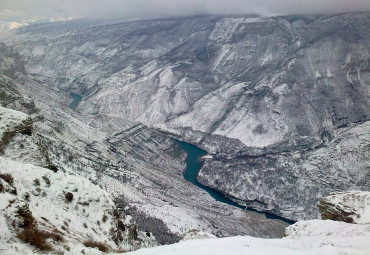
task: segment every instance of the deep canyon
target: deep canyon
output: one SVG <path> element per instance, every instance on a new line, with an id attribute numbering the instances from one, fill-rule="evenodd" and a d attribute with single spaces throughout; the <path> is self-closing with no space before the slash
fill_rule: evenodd
<path id="1" fill-rule="evenodd" d="M 68 173 L 77 173 L 92 179 L 109 190 L 126 213 L 137 218 L 139 230 L 152 232 L 161 243 L 171 243 L 191 229 L 205 230 L 219 236 L 226 236 L 242 234 L 263 237 L 282 237 L 287 223 L 278 219 L 293 221 L 319 218 L 317 201 L 332 192 L 351 190 L 370 190 L 370 29 L 370 13 L 355 13 L 335 15 L 266 16 L 258 15 L 234 16 L 201 16 L 135 21 L 101 21 L 81 20 L 31 25 L 17 30 L 3 40 L 5 44 L 1 44 L 1 80 L 2 106 L 29 113 L 33 119 L 33 129 L 47 151 L 49 163 Z M 208 152 L 196 177 L 196 181 L 204 190 L 184 180 L 186 154 L 173 139 L 190 143 Z M 165 232 L 144 224 L 146 218 L 154 218 L 163 224 Z M 230 200 L 229 204 L 220 202 L 205 191 L 207 187 Z M 283 218 L 267 219 L 264 214 L 240 209 L 246 207 Z M 45 161 L 38 161 L 32 156 L 22 156 L 24 161 L 42 165 Z M 10 146 L 4 153 L 10 157 L 15 153 Z"/>

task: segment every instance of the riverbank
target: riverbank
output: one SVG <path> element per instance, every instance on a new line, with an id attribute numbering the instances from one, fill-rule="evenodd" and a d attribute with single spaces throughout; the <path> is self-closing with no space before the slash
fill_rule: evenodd
<path id="1" fill-rule="evenodd" d="M 293 224 L 296 222 L 271 214 L 266 212 L 262 212 L 240 205 L 229 198 L 220 192 L 211 188 L 205 186 L 199 183 L 196 179 L 198 173 L 202 166 L 203 162 L 202 157 L 208 154 L 206 151 L 199 148 L 192 144 L 177 140 L 175 140 L 180 146 L 182 150 L 183 150 L 188 154 L 185 161 L 186 165 L 186 169 L 184 173 L 184 179 L 202 189 L 208 193 L 212 197 L 217 201 L 245 210 L 266 214 L 265 215 L 267 219 L 275 219 L 283 221 L 289 224 Z"/>

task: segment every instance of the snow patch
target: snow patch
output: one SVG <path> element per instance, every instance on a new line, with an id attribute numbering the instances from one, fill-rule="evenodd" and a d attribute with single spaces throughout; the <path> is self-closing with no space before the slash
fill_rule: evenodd
<path id="1" fill-rule="evenodd" d="M 2 107 L 0 107 L 0 137 L 2 137 L 4 133 L 4 132 L 13 130 L 16 126 L 21 125 L 23 121 L 27 120 L 29 117 L 27 114 L 17 111 Z"/>
<path id="2" fill-rule="evenodd" d="M 329 78 L 330 78 L 334 76 L 331 72 L 329 68 L 327 68 L 326 76 Z"/>
<path id="3" fill-rule="evenodd" d="M 265 64 L 273 59 L 273 55 L 269 52 L 265 52 L 267 53 L 263 56 L 261 65 L 265 65 Z"/>

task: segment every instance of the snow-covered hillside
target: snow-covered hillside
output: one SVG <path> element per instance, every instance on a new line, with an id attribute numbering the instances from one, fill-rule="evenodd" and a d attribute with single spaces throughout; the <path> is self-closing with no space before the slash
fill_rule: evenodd
<path id="1" fill-rule="evenodd" d="M 118 205 L 116 198 L 105 190 L 90 178 L 85 178 L 77 173 L 69 174 L 64 169 L 51 165 L 48 150 L 35 130 L 30 115 L 18 111 L 0 107 L 0 143 L 0 240 L 1 254 L 32 254 L 45 251 L 51 254 L 75 254 L 83 252 L 87 254 L 100 254 L 109 251 L 125 251 L 132 250 L 142 247 L 150 247 L 158 244 L 152 233 L 139 231 L 136 223 L 132 217 L 124 212 L 122 205 Z"/>
<path id="2" fill-rule="evenodd" d="M 34 254 L 34 250 L 38 248 L 53 253 L 63 252 L 63 254 L 76 254 L 84 250 L 90 254 L 100 254 L 97 249 L 87 247 L 92 245 L 108 251 L 129 250 L 145 246 L 152 246 L 157 244 L 153 236 L 139 231 L 130 216 L 120 214 L 112 196 L 97 185 L 92 183 L 87 179 L 74 175 L 70 175 L 60 172 L 56 172 L 29 164 L 18 163 L 0 156 L 0 185 L 1 189 L 0 196 L 0 238 L 1 254 Z M 42 241 L 44 235 L 46 240 Z"/>
<path id="3" fill-rule="evenodd" d="M 19 29 L 7 42 L 19 51 L 25 62 L 25 69 L 33 79 L 61 97 L 66 97 L 71 92 L 84 96 L 77 109 L 81 113 L 99 116 L 120 116 L 166 132 L 176 138 L 198 145 L 212 154 L 212 159 L 207 162 L 199 182 L 227 194 L 241 204 L 278 214 L 291 219 L 311 219 L 319 216 L 315 205 L 319 198 L 335 191 L 354 189 L 368 190 L 370 180 L 366 177 L 370 161 L 369 140 L 366 134 L 356 139 L 356 131 L 368 132 L 370 105 L 369 75 L 370 37 L 368 29 L 370 22 L 369 12 L 353 14 L 305 16 L 262 16 L 228 17 L 206 16 L 118 23 L 102 26 L 76 27 L 76 23 L 42 24 Z M 347 154 L 341 157 L 341 148 Z"/>
<path id="4" fill-rule="evenodd" d="M 6 40 L 12 47 L 0 43 L 0 206 L 1 247 L 10 254 L 36 253 L 35 247 L 59 253 L 99 253 L 98 248 L 115 252 L 160 244 L 174 243 L 181 239 L 203 238 L 203 241 L 190 241 L 138 252 L 183 252 L 224 252 L 228 250 L 237 253 L 278 251 L 282 253 L 337 253 L 362 254 L 370 248 L 365 241 L 369 236 L 368 224 L 356 225 L 327 221 L 299 222 L 288 228 L 284 239 L 259 239 L 253 237 L 278 238 L 283 236 L 287 223 L 215 201 L 208 193 L 183 179 L 185 154 L 170 137 L 178 138 L 198 145 L 209 152 L 198 177 L 198 181 L 229 196 L 238 203 L 294 219 L 311 219 L 319 216 L 316 204 L 319 200 L 323 218 L 344 220 L 348 222 L 368 223 L 368 195 L 363 193 L 337 194 L 320 200 L 332 191 L 369 190 L 370 145 L 369 56 L 370 35 L 367 29 L 370 19 L 367 13 L 328 16 L 242 17 L 219 17 L 211 16 L 118 23 L 101 26 L 88 25 L 89 21 L 52 24 L 41 24 L 18 30 Z M 72 100 L 70 93 L 78 93 L 82 99 L 75 110 L 68 107 Z M 240 235 L 246 237 L 219 238 Z"/>
<path id="5" fill-rule="evenodd" d="M 288 217 L 301 220 L 307 218 L 305 215 L 310 215 L 317 219 L 319 215 L 318 208 L 313 202 L 331 192 L 352 189 L 369 189 L 370 145 L 370 121 L 353 124 L 338 129 L 332 133 L 331 138 L 325 144 L 314 149 L 281 153 L 255 157 L 247 156 L 234 157 L 220 156 L 206 161 L 198 176 L 199 181 L 209 186 L 223 190 L 235 198 L 239 199 L 239 203 L 253 204 L 255 208 L 267 209 L 278 214 L 278 210 L 282 210 L 284 215 Z M 298 195 L 290 191 L 296 188 L 297 182 L 301 193 Z M 280 190 L 273 188 L 274 183 L 279 183 Z M 241 169 L 240 165 L 249 166 Z M 261 203 L 262 199 L 269 205 Z M 221 167 L 224 171 L 218 171 Z M 225 179 L 229 181 L 220 182 Z M 321 189 L 317 190 L 318 185 Z M 285 203 L 281 204 L 282 199 Z"/>
<path id="6" fill-rule="evenodd" d="M 43 83 L 32 79 L 22 72 L 22 66 L 13 66 L 10 76 L 7 68 L 14 62 L 11 55 L 15 53 L 4 46 L 3 51 L 5 57 L 0 59 L 10 65 L 1 65 L 0 74 L 3 82 L 0 88 L 0 105 L 12 108 L 0 108 L 1 117 L 0 124 L 6 135 L 0 153 L 3 160 L 25 164 L 24 169 L 40 167 L 51 174 L 56 172 L 66 179 L 76 177 L 83 179 L 86 185 L 91 185 L 109 193 L 110 199 L 114 201 L 122 216 L 118 220 L 125 221 L 127 214 L 132 217 L 132 226 L 136 226 L 137 232 L 143 231 L 151 240 L 154 236 L 157 243 L 166 244 L 176 242 L 193 229 L 209 232 L 219 236 L 227 236 L 241 234 L 264 237 L 279 237 L 283 235 L 286 223 L 276 220 L 269 220 L 262 214 L 246 211 L 215 201 L 210 195 L 183 179 L 185 153 L 168 137 L 139 123 L 120 116 L 103 114 L 91 115 L 72 110 L 68 105 L 72 100 L 68 93 L 50 88 Z M 135 239 L 134 244 L 130 244 L 123 233 L 123 248 L 128 245 L 131 250 L 147 245 L 145 239 Z M 90 222 L 85 218 L 75 218 L 81 225 L 85 219 L 87 226 L 92 225 L 99 234 L 95 220 Z M 31 187 L 32 181 L 25 175 L 22 184 Z M 42 197 L 42 192 L 39 196 L 43 203 L 52 204 L 47 197 Z M 11 240 L 18 242 L 14 228 Z M 111 235 L 102 240 L 112 243 Z M 18 199 L 23 199 L 23 194 L 17 194 Z M 102 210 L 106 209 L 106 204 L 102 204 Z M 42 185 L 42 175 L 38 178 Z M 32 189 L 28 191 L 32 199 Z M 116 250 L 121 247 L 110 247 Z M 31 115 L 23 114 L 21 110 Z"/>
<path id="7" fill-rule="evenodd" d="M 5 137 L 6 133 L 16 129 L 20 126 L 24 125 L 24 124 L 28 119 L 29 121 L 29 117 L 27 114 L 17 111 L 9 109 L 2 107 L 0 107 L 0 116 L 1 120 L 0 125 L 0 137 Z"/>

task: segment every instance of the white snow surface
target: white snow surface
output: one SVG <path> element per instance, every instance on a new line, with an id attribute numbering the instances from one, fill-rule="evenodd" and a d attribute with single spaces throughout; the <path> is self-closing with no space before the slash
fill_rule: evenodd
<path id="1" fill-rule="evenodd" d="M 27 114 L 17 111 L 2 107 L 0 107 L 0 137 L 2 137 L 4 133 L 4 132 L 8 131 L 21 124 L 22 124 L 23 121 L 27 120 L 29 116 Z"/>
<path id="2" fill-rule="evenodd" d="M 202 255 L 206 254 L 219 255 L 243 255 L 247 254 L 260 255 L 272 254 L 277 255 L 301 254 L 302 255 L 320 254 L 324 255 L 339 254 L 369 254 L 370 248 L 370 225 L 358 225 L 341 222 L 331 221 L 313 220 L 299 222 L 287 228 L 287 237 L 280 239 L 265 239 L 246 236 L 242 236 L 223 238 L 190 240 L 171 245 L 139 250 L 127 254 L 138 255 Z"/>
<path id="3" fill-rule="evenodd" d="M 184 241 L 198 239 L 209 239 L 218 238 L 215 235 L 205 232 L 194 229 L 190 230 L 180 241 Z"/>

